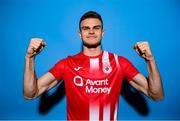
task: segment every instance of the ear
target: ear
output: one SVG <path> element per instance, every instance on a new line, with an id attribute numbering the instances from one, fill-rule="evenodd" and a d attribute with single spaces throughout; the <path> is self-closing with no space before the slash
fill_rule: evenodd
<path id="1" fill-rule="evenodd" d="M 102 37 L 104 37 L 104 30 L 102 30 Z"/>
<path id="2" fill-rule="evenodd" d="M 81 40 L 82 38 L 81 32 L 78 32 L 78 34 L 80 38 Z"/>

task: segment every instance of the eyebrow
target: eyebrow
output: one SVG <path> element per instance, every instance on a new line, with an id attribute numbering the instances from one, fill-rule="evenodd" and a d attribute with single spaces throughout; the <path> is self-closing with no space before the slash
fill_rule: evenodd
<path id="1" fill-rule="evenodd" d="M 93 25 L 93 28 L 100 27 L 101 28 L 103 26 L 99 25 L 95 25 L 94 27 Z M 83 26 L 80 28 L 91 28 L 88 26 Z"/>

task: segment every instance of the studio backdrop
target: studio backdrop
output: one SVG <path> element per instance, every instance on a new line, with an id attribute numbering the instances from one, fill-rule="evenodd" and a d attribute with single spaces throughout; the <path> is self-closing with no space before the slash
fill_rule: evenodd
<path id="1" fill-rule="evenodd" d="M 180 38 L 179 20 L 180 14 L 180 4 L 179 0 L 1 0 L 0 3 L 0 83 L 0 90 L 1 94 L 0 99 L 0 119 L 37 119 L 41 120 L 48 119 L 57 119 L 66 120 L 66 95 L 63 82 L 58 84 L 56 87 L 34 100 L 27 100 L 23 98 L 23 78 L 25 55 L 27 48 L 31 38 L 43 38 L 47 44 L 43 52 L 38 55 L 35 60 L 35 68 L 37 76 L 38 77 L 47 72 L 58 61 L 70 55 L 73 55 L 80 52 L 82 48 L 82 42 L 78 36 L 79 28 L 79 20 L 82 14 L 90 10 L 96 11 L 101 14 L 104 22 L 104 28 L 105 34 L 102 41 L 103 49 L 126 57 L 128 59 L 137 67 L 140 72 L 147 76 L 148 74 L 146 67 L 145 61 L 137 55 L 133 48 L 134 44 L 139 41 L 145 40 L 149 42 L 161 75 L 162 80 L 165 93 L 165 98 L 161 101 L 156 102 L 146 97 L 132 88 L 127 82 L 123 83 L 123 89 L 120 97 L 118 117 L 119 120 L 136 119 L 136 120 L 143 119 L 180 119 L 180 98 L 179 91 L 180 79 L 178 78 L 180 70 L 179 42 Z"/>

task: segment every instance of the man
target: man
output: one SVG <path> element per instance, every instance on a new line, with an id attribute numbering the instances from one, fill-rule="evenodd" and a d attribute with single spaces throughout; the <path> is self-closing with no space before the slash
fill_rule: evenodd
<path id="1" fill-rule="evenodd" d="M 132 63 L 125 58 L 102 50 L 101 45 L 101 41 L 104 34 L 103 27 L 103 22 L 101 16 L 97 13 L 93 11 L 89 11 L 82 16 L 80 20 L 79 25 L 80 30 L 79 35 L 82 40 L 83 44 L 83 51 L 77 55 L 71 56 L 61 60 L 57 63 L 45 74 L 38 79 L 37 79 L 34 68 L 34 59 L 36 55 L 42 51 L 45 46 L 45 42 L 40 38 L 35 38 L 31 39 L 26 55 L 25 60 L 24 83 L 24 97 L 27 99 L 31 99 L 35 98 L 56 85 L 61 80 L 65 80 L 65 85 L 67 101 L 67 120 L 117 120 L 118 101 L 123 79 L 127 79 L 130 84 L 135 88 L 154 100 L 161 100 L 164 96 L 160 75 L 156 66 L 155 60 L 150 48 L 148 42 L 137 42 L 134 46 L 135 51 L 145 60 L 149 74 L 147 79 L 134 67 Z"/>

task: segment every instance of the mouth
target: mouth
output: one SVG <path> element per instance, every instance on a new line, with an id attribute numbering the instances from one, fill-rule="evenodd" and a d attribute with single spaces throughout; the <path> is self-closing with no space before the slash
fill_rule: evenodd
<path id="1" fill-rule="evenodd" d="M 87 38 L 97 38 L 97 36 L 87 36 Z"/>

